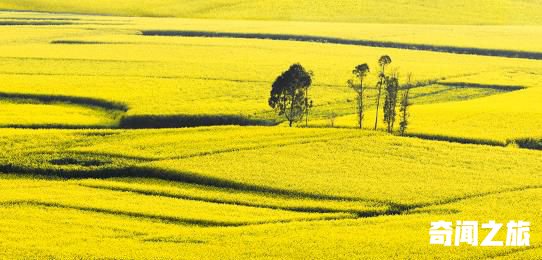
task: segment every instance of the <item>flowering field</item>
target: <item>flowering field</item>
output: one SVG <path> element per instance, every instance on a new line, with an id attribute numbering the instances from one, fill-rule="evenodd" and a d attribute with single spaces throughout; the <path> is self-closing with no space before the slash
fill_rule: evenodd
<path id="1" fill-rule="evenodd" d="M 539 15 L 541 9 L 538 0 L 525 0 L 521 1 L 505 0 L 481 0 L 476 2 L 461 0 L 452 2 L 440 0 L 436 1 L 430 1 L 410 0 L 406 1 L 398 0 L 383 1 L 371 0 L 360 3 L 354 0 L 343 0 L 339 3 L 331 5 L 325 0 L 306 1 L 278 0 L 244 1 L 236 0 L 209 0 L 181 2 L 174 0 L 116 0 L 114 4 L 107 0 L 81 1 L 46 0 L 25 0 L 17 1 L 1 0 L 0 8 L 6 9 L 21 10 L 47 11 L 134 16 L 169 17 L 183 17 L 236 19 L 273 20 L 303 20 L 357 22 L 382 23 L 456 24 L 541 24 L 542 20 Z"/>
<path id="2" fill-rule="evenodd" d="M 351 0 L 331 5 L 324 1 L 190 1 L 189 5 L 170 0 L 150 1 L 60 1 L 48 0 L 0 1 L 0 36 L 0 258 L 231 259 L 355 259 L 492 258 L 533 259 L 541 256 L 540 198 L 542 190 L 542 65 L 540 5 L 537 1 L 481 1 L 465 11 L 470 2 L 433 1 L 424 5 L 410 1 L 368 1 L 365 7 Z M 495 238 L 507 241 L 506 224 L 513 220 L 532 222 L 529 247 L 443 247 L 429 244 L 431 221 L 496 221 L 506 225 Z M 268 106 L 269 95 L 275 78 L 297 61 L 313 73 L 310 97 L 314 102 L 307 121 L 298 122 L 292 128 Z M 412 73 L 408 127 L 404 135 L 386 133 L 381 106 L 377 130 L 371 130 L 375 121 L 379 59 L 383 54 L 392 57 L 387 72 L 395 72 L 403 87 Z M 367 62 L 364 129 L 357 129 L 356 93 L 347 85 L 355 66 Z M 376 15 L 380 10 L 390 10 L 386 17 Z M 480 229 L 480 242 L 489 232 Z"/>
<path id="3" fill-rule="evenodd" d="M 44 256 L 121 258 L 126 257 L 175 257 L 198 258 L 206 257 L 223 258 L 283 256 L 301 258 L 307 253 L 315 258 L 328 258 L 334 255 L 330 248 L 340 247 L 344 259 L 361 254 L 383 258 L 398 255 L 402 257 L 457 254 L 473 258 L 503 255 L 536 255 L 538 246 L 526 252 L 501 248 L 468 248 L 462 251 L 428 245 L 428 222 L 438 219 L 470 219 L 489 220 L 528 219 L 534 222 L 540 219 L 539 204 L 542 167 L 538 151 L 417 140 L 355 130 L 301 129 L 254 127 L 212 127 L 178 130 L 3 130 L 1 146 L 13 148 L 3 153 L 0 165 L 3 172 L 1 203 L 3 258 Z M 288 246 L 292 240 L 319 245 L 308 250 Z M 533 228 L 531 244 L 538 245 L 541 230 Z M 244 255 L 235 255 L 230 247 L 240 247 Z M 297 165 L 297 172 L 287 165 Z"/>

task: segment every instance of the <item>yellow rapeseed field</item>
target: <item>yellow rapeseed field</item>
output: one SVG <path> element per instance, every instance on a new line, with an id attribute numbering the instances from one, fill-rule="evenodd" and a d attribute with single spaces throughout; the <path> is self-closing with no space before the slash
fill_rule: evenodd
<path id="1" fill-rule="evenodd" d="M 432 1 L 295 1 L 289 0 L 236 1 L 216 0 L 194 1 L 125 1 L 0 0 L 0 99 L 0 258 L 11 259 L 102 259 L 494 259 L 538 259 L 542 254 L 541 212 L 542 178 L 542 97 L 541 4 L 536 0 Z M 429 245 L 430 222 L 441 220 L 507 221 L 520 220 L 532 222 L 529 247 L 448 247 Z M 291 127 L 269 107 L 268 99 L 274 79 L 296 62 L 313 72 L 310 98 L 315 102 L 307 120 Z M 392 62 L 385 72 L 396 73 L 403 88 L 412 74 L 408 127 L 405 136 L 385 132 L 381 103 L 378 130 L 374 130 L 379 62 L 381 55 L 390 55 Z M 366 83 L 364 129 L 356 129 L 356 93 L 346 85 L 355 66 L 365 63 L 370 67 Z M 495 239 L 506 240 L 505 227 Z M 480 239 L 489 233 L 482 228 Z"/>
<path id="2" fill-rule="evenodd" d="M 269 128 L 264 127 L 212 127 L 178 130 L 3 130 L 2 147 L 14 147 L 11 151 L 2 151 L 1 171 L 18 173 L 1 175 L 2 188 L 1 204 L 3 257 L 37 257 L 49 254 L 64 258 L 83 257 L 114 257 L 177 258 L 182 250 L 182 258 L 265 257 L 277 256 L 299 258 L 310 254 L 314 258 L 328 258 L 334 255 L 330 248 L 340 247 L 346 259 L 361 254 L 377 258 L 385 258 L 395 254 L 405 257 L 429 255 L 475 257 L 515 254 L 506 249 L 469 248 L 458 250 L 429 246 L 425 241 L 425 230 L 429 222 L 435 219 L 487 219 L 498 217 L 500 221 L 516 218 L 540 220 L 537 201 L 541 186 L 539 152 L 516 149 L 425 141 L 354 130 Z M 287 246 L 292 239 L 303 243 L 314 243 L 319 246 L 308 250 Z M 533 245 L 538 243 L 539 229 L 532 229 Z M 288 162 L 303 167 L 298 171 L 289 170 Z M 129 152 L 122 154 L 118 147 L 124 147 Z M 161 141 L 155 145 L 149 143 L 152 139 Z M 385 170 L 392 163 L 394 172 Z M 77 179 L 93 175 L 95 179 Z M 60 175 L 73 180 L 57 179 Z"/>
<path id="3" fill-rule="evenodd" d="M 316 73 L 312 95 L 315 102 L 313 116 L 317 125 L 327 125 L 326 117 L 332 112 L 345 117 L 337 120 L 340 126 L 355 126 L 355 119 L 348 115 L 355 113 L 354 96 L 345 83 L 356 63 L 368 62 L 374 70 L 379 55 L 388 54 L 393 58 L 392 68 L 400 71 L 403 80 L 407 73 L 412 73 L 418 82 L 435 81 L 462 83 L 480 83 L 490 86 L 512 85 L 528 89 L 488 98 L 498 111 L 475 100 L 466 100 L 494 94 L 491 89 L 446 87 L 430 85 L 413 90 L 412 133 L 432 136 L 475 139 L 504 144 L 510 139 L 542 136 L 540 111 L 536 105 L 541 67 L 536 60 L 516 59 L 346 45 L 252 39 L 140 36 L 138 30 L 159 29 L 207 30 L 232 31 L 229 27 L 210 22 L 207 27 L 203 27 L 204 22 L 168 19 L 160 29 L 158 22 L 148 18 L 112 19 L 66 15 L 62 19 L 80 19 L 67 26 L 64 35 L 54 28 L 37 26 L 15 30 L 8 25 L 0 50 L 8 55 L 2 58 L 0 72 L 3 76 L 2 92 L 33 94 L 40 96 L 70 96 L 92 98 L 123 104 L 127 107 L 126 117 L 170 116 L 163 121 L 172 121 L 195 116 L 216 117 L 224 116 L 245 117 L 254 120 L 269 120 L 274 117 L 266 103 L 272 81 L 289 63 L 300 62 Z M 318 25 L 307 23 L 298 29 L 280 30 L 281 26 L 270 24 L 256 26 L 262 33 L 284 33 L 297 34 L 309 31 L 308 35 L 330 35 Z M 85 123 L 74 116 L 83 114 L 75 109 L 73 120 L 65 120 L 64 125 L 87 125 L 102 127 L 119 124 L 120 116 L 91 119 L 79 116 Z M 59 120 L 41 118 L 34 121 L 27 117 L 22 122 L 11 122 L 11 126 L 23 124 L 34 127 L 48 124 L 63 125 Z M 470 45 L 461 44 L 463 40 L 442 41 L 435 44 L 484 48 L 489 44 L 472 38 L 466 38 Z M 340 28 L 330 36 L 357 39 L 350 27 Z M 252 33 L 255 29 L 244 29 L 240 22 L 231 22 L 238 32 Z M 27 108 L 18 105 L 9 113 L 24 114 Z M 454 27 L 454 29 L 473 35 L 473 27 Z M 438 104 L 446 101 L 460 101 L 460 106 Z M 523 30 L 506 27 L 511 31 L 521 35 L 529 34 Z M 368 84 L 373 85 L 376 80 L 375 72 L 368 77 Z M 420 35 L 422 28 L 414 25 L 410 30 Z M 374 25 L 368 35 L 369 39 L 378 31 Z M 97 111 L 91 117 L 99 117 L 104 113 Z M 488 47 L 495 49 L 501 48 L 496 39 L 497 44 Z M 95 30 L 86 30 L 90 21 Z M 373 89 L 367 93 L 373 98 L 376 93 Z M 448 117 L 439 117 L 444 113 L 449 113 Z M 42 15 L 37 18 L 46 19 L 47 15 Z M 392 30 L 403 31 L 400 26 Z M 492 30 L 480 29 L 489 34 Z M 371 112 L 366 119 L 371 122 Z M 492 121 L 491 117 L 503 117 Z M 303 28 L 318 28 L 311 31 Z M 35 32 L 35 38 L 28 37 Z M 524 45 L 527 50 L 534 48 Z M 432 34 L 428 30 L 425 37 Z"/>
<path id="4" fill-rule="evenodd" d="M 116 0 L 114 4 L 106 0 L 82 1 L 42 0 L 31 0 L 15 1 L 2 0 L 0 4 L 0 8 L 6 9 L 86 13 L 94 14 L 98 13 L 116 15 L 139 16 L 216 18 L 270 20 L 302 20 L 389 23 L 453 24 L 541 24 L 539 14 L 541 7 L 536 0 L 513 1 L 509 0 L 482 0 L 475 2 L 464 0 L 451 2 L 442 0 L 433 1 L 417 0 L 402 1 L 398 0 L 384 1 L 370 0 L 362 3 L 352 0 L 343 0 L 339 3 L 331 4 L 324 0 L 311 1 L 277 0 L 242 1 L 220 0 L 186 1 L 181 2 L 173 0 Z"/>

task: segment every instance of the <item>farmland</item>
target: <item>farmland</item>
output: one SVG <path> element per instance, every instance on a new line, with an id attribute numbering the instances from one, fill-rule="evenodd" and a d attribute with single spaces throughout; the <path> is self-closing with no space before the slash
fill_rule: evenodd
<path id="1" fill-rule="evenodd" d="M 468 2 L 433 1 L 424 5 L 413 1 L 369 1 L 364 8 L 349 0 L 329 7 L 322 1 L 293 1 L 200 1 L 184 5 L 171 0 L 147 1 L 88 2 L 43 0 L 0 1 L 0 58 L 0 258 L 97 258 L 200 259 L 309 258 L 313 259 L 398 258 L 537 258 L 542 254 L 540 198 L 542 190 L 542 63 L 540 5 L 537 1 L 481 1 L 467 11 Z M 432 220 L 522 221 L 531 221 L 531 247 L 446 247 L 429 245 L 428 231 Z M 402 84 L 411 72 L 415 87 L 411 89 L 410 123 L 405 136 L 385 133 L 383 121 L 374 132 L 378 58 L 388 54 L 393 60 L 389 70 L 397 71 Z M 267 105 L 272 83 L 291 64 L 299 62 L 314 73 L 310 96 L 314 102 L 307 125 L 299 123 L 292 128 Z M 355 93 L 346 85 L 356 64 L 368 63 L 365 129 L 357 129 Z M 377 16 L 379 10 L 389 10 L 387 17 Z M 408 9 L 408 15 L 393 14 Z"/>
<path id="2" fill-rule="evenodd" d="M 357 1 L 351 0 L 345 0 L 335 5 L 329 5 L 327 1 L 319 0 L 311 2 L 287 0 L 240 1 L 216 0 L 190 1 L 186 3 L 180 3 L 174 0 L 159 0 L 155 1 L 141 0 L 117 0 L 113 6 L 106 0 L 69 2 L 60 0 L 24 0 L 15 2 L 4 0 L 0 2 L 0 8 L 12 10 L 21 10 L 46 11 L 134 16 L 168 17 L 217 18 L 260 20 L 300 20 L 331 21 L 373 23 L 464 24 L 540 24 L 542 21 L 539 15 L 540 7 L 539 2 L 535 0 L 514 1 L 510 0 L 485 0 L 474 2 L 463 0 L 452 2 L 440 0 L 436 1 L 409 1 L 393 0 L 384 2 L 374 0 L 370 0 L 361 4 Z M 385 16 L 378 15 L 383 12 L 387 12 Z"/>
<path id="3" fill-rule="evenodd" d="M 211 127 L 202 129 L 121 131 L 117 130 L 10 130 L 3 133 L 3 147 L 12 147 L 1 163 L 3 170 L 11 173 L 2 177 L 2 204 L 3 234 L 10 234 L 5 241 L 8 250 L 3 252 L 5 257 L 52 255 L 68 257 L 179 257 L 177 250 L 183 250 L 183 257 L 195 258 L 208 257 L 240 257 L 226 248 L 239 247 L 250 257 L 288 256 L 301 257 L 299 249 L 284 250 L 290 239 L 326 245 L 304 253 L 319 258 L 332 257 L 331 247 L 339 246 L 346 259 L 364 253 L 374 257 L 391 257 L 396 247 L 405 242 L 411 245 L 405 255 L 422 255 L 426 250 L 444 256 L 455 253 L 465 256 L 492 256 L 525 253 L 501 249 L 471 249 L 458 252 L 425 244 L 425 225 L 435 218 L 511 218 L 540 219 L 538 201 L 530 199 L 539 196 L 541 167 L 537 151 L 414 140 L 405 140 L 383 134 L 361 133 L 355 130 L 241 128 L 237 127 Z M 298 155 L 292 163 L 303 166 L 297 172 L 273 167 L 278 163 L 267 158 L 279 154 L 284 159 Z M 384 165 L 395 162 L 393 173 L 386 171 Z M 330 233 L 334 234 L 333 244 L 324 243 Z M 539 231 L 534 228 L 532 243 L 536 244 Z M 33 248 L 20 256 L 20 246 Z M 386 244 L 384 249 L 374 249 L 373 244 Z M 226 142 L 231 135 L 245 137 Z M 83 252 L 77 249 L 83 245 L 90 250 Z M 126 148 L 126 153 L 119 153 L 118 147 Z M 514 202 L 514 210 L 504 206 Z M 525 254 L 536 254 L 536 250 L 528 250 Z M 72 242 L 67 247 L 63 241 L 67 239 Z M 315 151 L 311 156 L 302 150 Z M 319 160 L 309 158 L 318 153 Z M 311 176 L 300 177 L 300 171 Z M 13 241 L 28 241 L 21 245 Z M 370 154 L 385 152 L 377 157 Z M 233 159 L 240 166 L 231 165 Z"/>

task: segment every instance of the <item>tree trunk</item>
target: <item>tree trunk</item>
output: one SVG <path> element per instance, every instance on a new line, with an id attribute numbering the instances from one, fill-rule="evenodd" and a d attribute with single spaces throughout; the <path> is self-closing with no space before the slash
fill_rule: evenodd
<path id="1" fill-rule="evenodd" d="M 388 123 L 388 133 L 392 133 L 392 126 L 391 119 Z"/>
<path id="2" fill-rule="evenodd" d="M 395 111 L 396 107 L 394 107 L 394 114 L 395 114 L 393 118 L 393 121 L 391 123 L 390 133 L 392 133 L 394 128 L 396 117 L 397 116 Z"/>
<path id="3" fill-rule="evenodd" d="M 361 97 L 357 97 L 359 98 L 358 107 L 359 105 L 358 110 L 358 112 L 359 128 L 362 129 L 362 117 L 363 117 L 361 108 L 362 106 L 362 104 Z"/>
<path id="4" fill-rule="evenodd" d="M 307 86 L 305 93 L 305 107 L 306 111 L 305 111 L 306 113 L 305 117 L 306 121 L 306 127 L 308 127 L 308 121 L 309 111 L 309 107 L 308 100 L 309 102 L 308 92 L 308 88 Z"/>
<path id="5" fill-rule="evenodd" d="M 382 74 L 379 84 L 378 94 L 377 99 L 377 105 L 376 110 L 375 123 L 374 130 L 377 130 L 378 120 L 378 116 L 380 101 L 382 88 L 384 83 L 385 75 L 385 69 L 384 64 L 381 68 Z"/>
<path id="6" fill-rule="evenodd" d="M 292 114 L 294 114 L 293 110 L 294 104 L 295 94 L 296 94 L 294 89 L 292 96 L 292 101 L 290 105 L 290 113 L 289 113 L 290 115 L 288 119 L 289 121 L 289 126 L 292 127 L 292 124 L 294 120 L 294 115 Z"/>
<path id="7" fill-rule="evenodd" d="M 363 125 L 362 123 L 363 119 L 363 108 L 364 110 L 363 103 L 363 78 L 360 78 L 360 85 L 359 108 L 359 128 L 362 129 Z"/>
<path id="8" fill-rule="evenodd" d="M 374 130 L 377 130 L 378 120 L 379 104 L 380 106 L 381 91 L 382 85 L 380 84 L 378 91 L 377 100 L 376 115 L 375 119 L 375 123 Z"/>

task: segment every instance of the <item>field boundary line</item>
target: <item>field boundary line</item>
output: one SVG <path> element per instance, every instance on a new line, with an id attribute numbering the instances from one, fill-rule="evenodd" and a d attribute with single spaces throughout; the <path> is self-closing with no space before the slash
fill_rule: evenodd
<path id="1" fill-rule="evenodd" d="M 265 221 L 231 222 L 218 221 L 168 216 L 163 216 L 152 214 L 100 208 L 71 205 L 53 202 L 46 202 L 30 200 L 14 200 L 10 201 L 0 202 L 0 205 L 4 206 L 4 207 L 25 205 L 30 206 L 52 208 L 69 209 L 88 212 L 134 218 L 137 219 L 145 219 L 147 220 L 180 225 L 191 225 L 201 227 L 235 227 L 248 226 L 299 222 L 326 221 L 344 219 L 355 219 L 355 215 L 349 216 L 345 212 L 344 216 L 323 216 L 315 218 L 283 219 Z"/>
<path id="2" fill-rule="evenodd" d="M 517 50 L 489 49 L 470 47 L 461 47 L 442 45 L 435 45 L 411 43 L 406 43 L 387 41 L 383 41 L 356 39 L 349 39 L 333 37 L 289 34 L 257 33 L 224 32 L 210 31 L 171 30 L 142 30 L 140 35 L 147 36 L 163 36 L 186 37 L 223 38 L 255 39 L 268 40 L 294 41 L 303 42 L 311 42 L 329 44 L 354 45 L 359 46 L 385 48 L 402 49 L 420 51 L 425 51 L 460 54 L 499 57 L 542 60 L 542 52 L 521 51 Z"/>
<path id="3" fill-rule="evenodd" d="M 314 207 L 292 206 L 267 205 L 241 201 L 227 200 L 215 198 L 206 198 L 202 197 L 170 193 L 161 191 L 156 191 L 125 187 L 118 187 L 87 184 L 79 183 L 78 186 L 88 188 L 124 192 L 128 192 L 148 196 L 156 196 L 177 199 L 187 200 L 211 203 L 233 205 L 256 208 L 288 211 L 302 213 L 337 213 L 354 214 L 360 216 L 367 216 L 379 214 L 380 212 L 375 210 L 373 211 L 363 211 L 349 210 L 331 209 L 323 207 Z M 271 197 L 273 196 L 259 195 L 263 197 Z"/>

